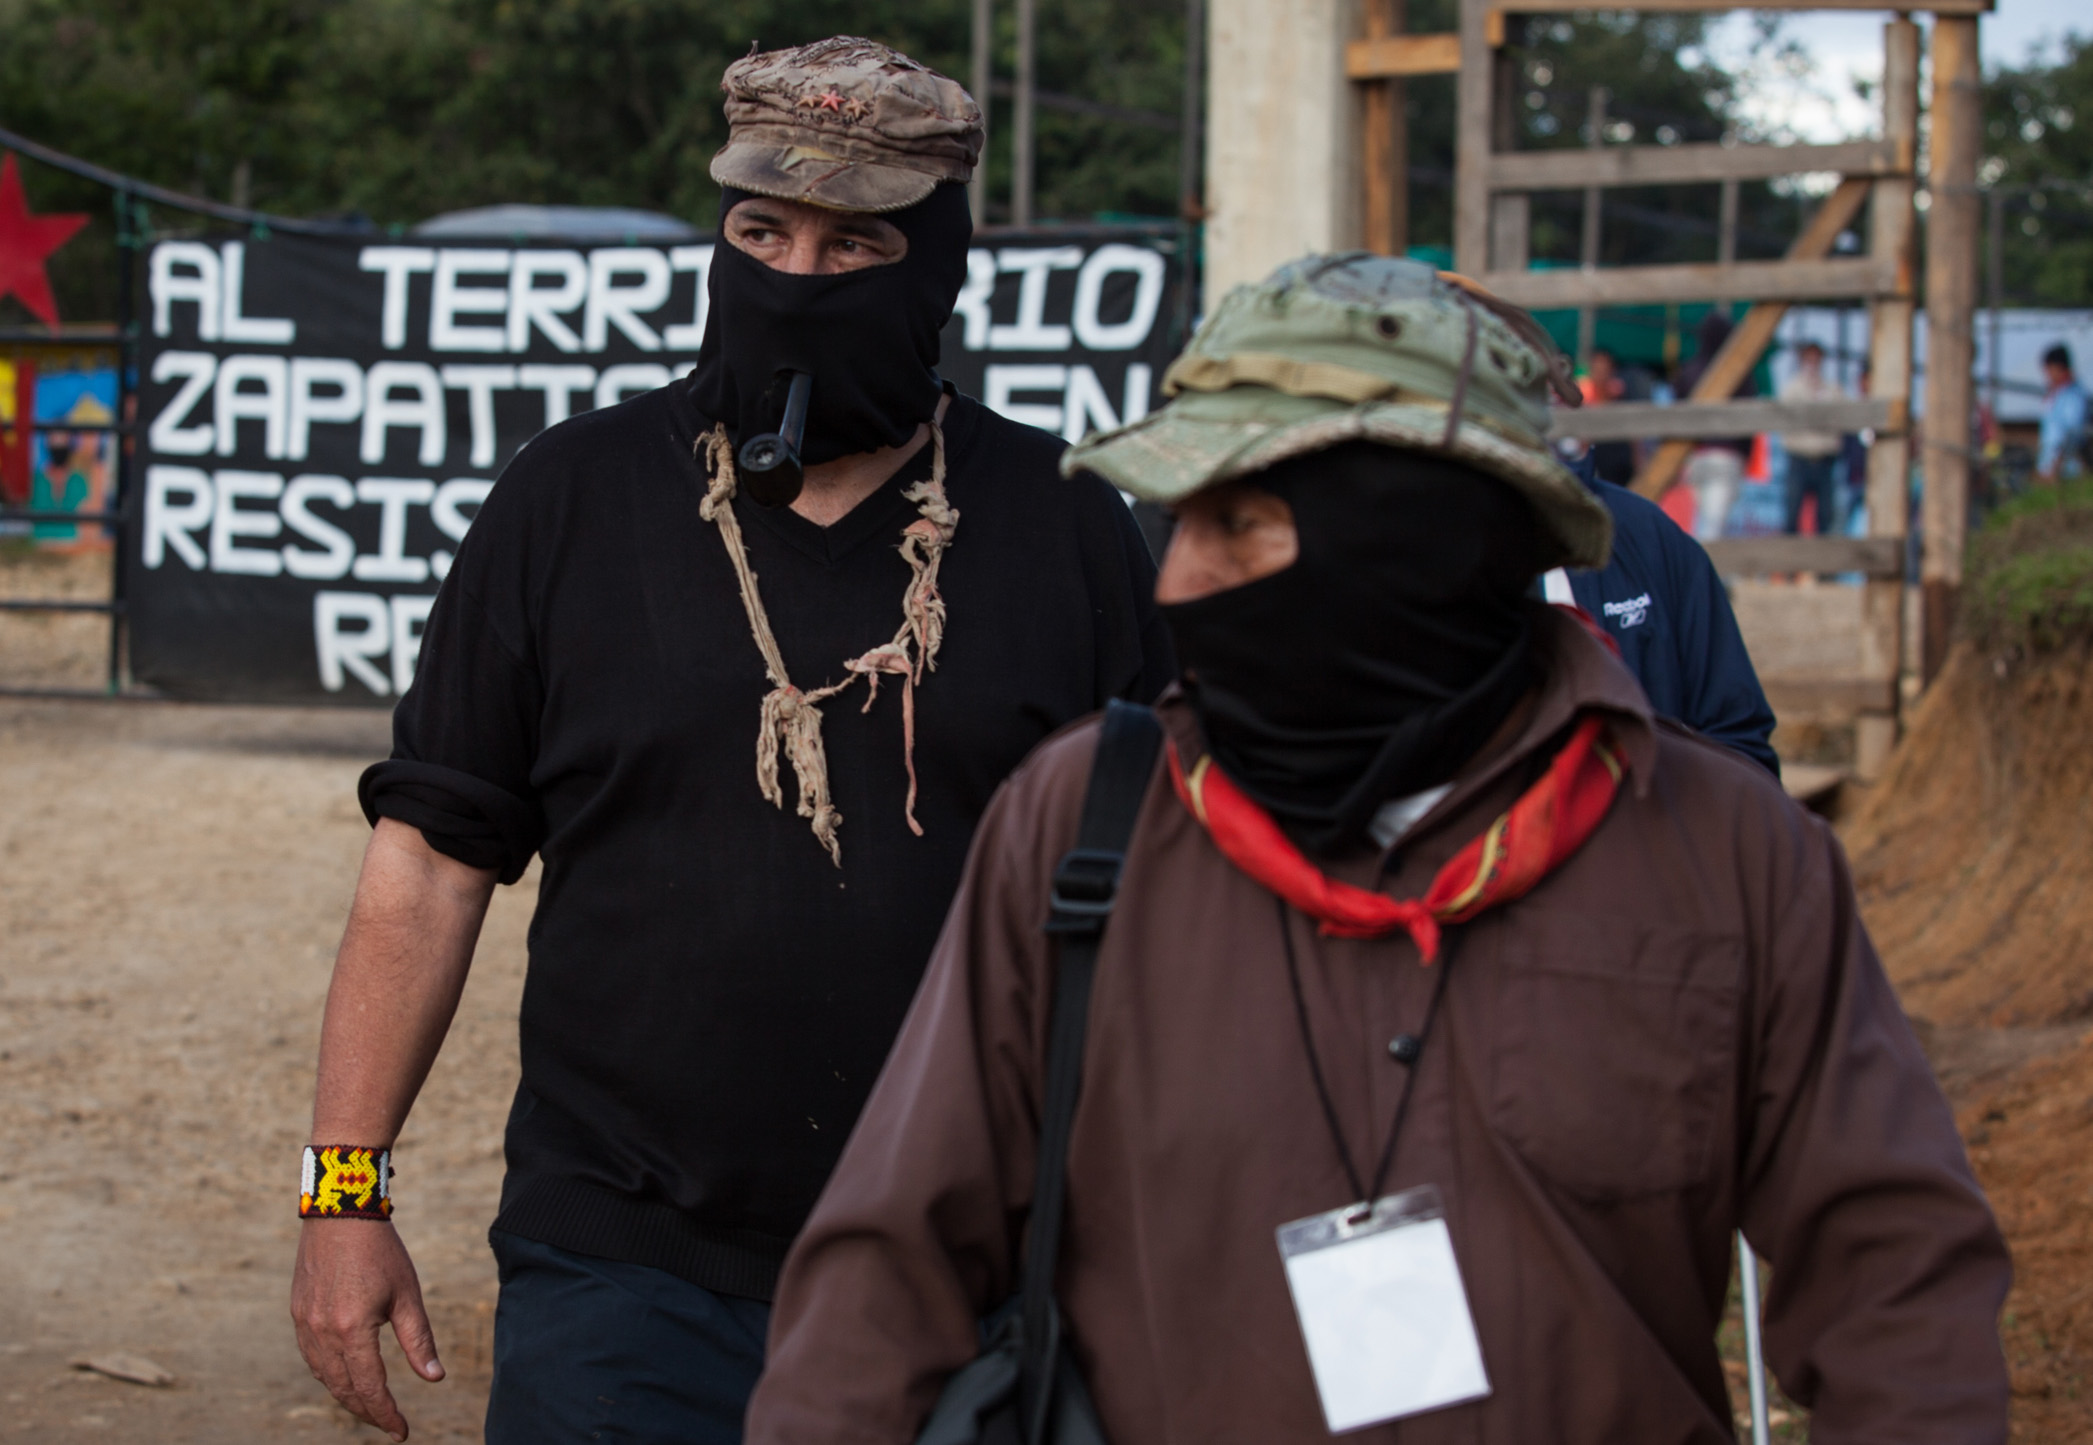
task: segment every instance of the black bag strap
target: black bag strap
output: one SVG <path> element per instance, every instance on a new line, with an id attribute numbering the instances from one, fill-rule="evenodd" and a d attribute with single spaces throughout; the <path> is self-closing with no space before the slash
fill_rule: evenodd
<path id="1" fill-rule="evenodd" d="M 1163 742 L 1160 722 L 1151 709 L 1115 699 L 1108 704 L 1088 784 L 1075 848 L 1061 859 L 1053 876 L 1046 932 L 1057 944 L 1031 1224 L 1020 1298 L 1023 1345 L 1019 1396 L 1025 1441 L 1038 1445 L 1044 1440 L 1060 1344 L 1060 1321 L 1053 1294 L 1067 1184 L 1067 1151 L 1081 1082 L 1089 1001 L 1102 937 L 1117 896 L 1126 851 Z"/>

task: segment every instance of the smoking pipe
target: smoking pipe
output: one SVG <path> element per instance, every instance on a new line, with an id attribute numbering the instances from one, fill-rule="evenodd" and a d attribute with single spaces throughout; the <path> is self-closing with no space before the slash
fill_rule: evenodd
<path id="1" fill-rule="evenodd" d="M 804 473 L 801 455 L 812 380 L 809 373 L 792 370 L 782 419 L 777 431 L 748 438 L 737 454 L 741 479 L 752 500 L 768 509 L 788 505 L 796 499 L 803 487 Z"/>

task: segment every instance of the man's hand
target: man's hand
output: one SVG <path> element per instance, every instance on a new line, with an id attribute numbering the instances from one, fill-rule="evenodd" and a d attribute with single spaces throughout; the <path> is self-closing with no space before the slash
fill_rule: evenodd
<path id="1" fill-rule="evenodd" d="M 294 1272 L 292 1312 L 300 1350 L 311 1371 L 341 1405 L 360 1420 L 384 1430 L 396 1442 L 406 1441 L 410 1428 L 388 1388 L 379 1348 L 379 1330 L 388 1320 L 411 1366 L 431 1382 L 444 1378 L 414 1267 L 393 1225 L 374 1221 L 323 1219 L 304 1222 Z"/>

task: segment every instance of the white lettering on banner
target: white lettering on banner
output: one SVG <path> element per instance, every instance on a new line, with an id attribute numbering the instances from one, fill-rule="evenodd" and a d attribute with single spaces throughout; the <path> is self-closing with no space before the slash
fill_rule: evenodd
<path id="1" fill-rule="evenodd" d="M 518 368 L 520 388 L 541 390 L 545 403 L 544 429 L 549 429 L 570 417 L 570 397 L 576 391 L 587 391 L 593 387 L 597 374 L 595 368 L 584 365 L 525 365 Z"/>
<path id="2" fill-rule="evenodd" d="M 455 542 L 462 542 L 474 519 L 459 510 L 462 506 L 478 507 L 492 490 L 493 482 L 476 478 L 453 478 L 440 486 L 431 505 L 432 518 L 440 530 Z M 450 550 L 438 549 L 430 555 L 431 572 L 439 582 L 446 578 L 455 558 Z"/>
<path id="3" fill-rule="evenodd" d="M 511 268 L 507 328 L 507 348 L 514 353 L 528 351 L 533 325 L 560 351 L 570 353 L 581 351 L 581 339 L 561 317 L 583 305 L 588 289 L 588 268 L 580 253 L 572 250 L 525 251 L 516 252 Z M 536 285 L 538 277 L 556 277 L 560 283 L 556 288 L 541 288 Z"/>
<path id="4" fill-rule="evenodd" d="M 1069 367 L 1057 364 L 991 364 L 985 370 L 983 402 L 986 406 L 1013 421 L 1051 431 L 1059 431 L 1064 423 L 1064 404 L 1016 403 L 1011 398 L 1016 392 L 1066 391 Z"/>
<path id="5" fill-rule="evenodd" d="M 998 264 L 1000 271 L 1021 273 L 1016 323 L 1012 325 L 995 325 L 990 328 L 989 345 L 991 350 L 1056 351 L 1070 348 L 1072 331 L 1066 326 L 1045 324 L 1044 318 L 1048 295 L 1049 272 L 1077 268 L 1085 259 L 1081 247 L 1067 246 L 1040 249 L 1006 248 L 999 252 Z"/>
<path id="6" fill-rule="evenodd" d="M 211 353 L 167 351 L 155 358 L 151 375 L 154 383 L 163 383 L 181 376 L 185 383 L 165 408 L 155 417 L 148 429 L 148 446 L 155 452 L 173 455 L 202 455 L 212 450 L 215 428 L 209 423 L 189 428 L 181 425 L 211 387 L 217 370 L 217 360 Z"/>
<path id="7" fill-rule="evenodd" d="M 424 247 L 379 246 L 363 248 L 359 256 L 359 267 L 362 271 L 383 273 L 384 283 L 381 317 L 381 341 L 386 349 L 400 350 L 406 346 L 410 275 L 432 270 L 435 264 L 435 250 Z"/>
<path id="8" fill-rule="evenodd" d="M 197 306 L 197 338 L 208 343 L 220 340 L 220 255 L 209 246 L 199 242 L 170 241 L 153 247 L 149 269 L 149 290 L 152 304 L 154 335 L 164 337 L 172 334 L 172 309 L 176 302 L 190 302 Z M 174 269 L 179 266 L 195 268 L 185 274 Z"/>
<path id="9" fill-rule="evenodd" d="M 462 542 L 494 484 L 486 478 L 457 477 L 438 485 L 425 478 L 364 478 L 357 482 L 329 474 L 299 474 L 287 483 L 279 473 L 226 468 L 210 473 L 188 466 L 154 463 L 146 469 L 142 535 L 143 566 L 161 568 L 170 552 L 196 572 L 327 581 L 353 575 L 360 581 L 420 583 L 447 575 L 454 553 L 438 548 L 427 559 L 406 553 L 410 507 L 428 506 L 434 526 L 455 545 Z M 342 525 L 314 513 L 315 504 L 347 514 L 361 503 L 379 509 L 377 551 L 359 555 L 353 537 Z M 317 546 L 256 547 L 253 543 L 288 535 Z M 275 508 L 248 506 L 244 502 L 276 502 Z"/>
<path id="10" fill-rule="evenodd" d="M 314 631 L 320 683 L 329 692 L 341 692 L 350 673 L 380 698 L 390 694 L 390 680 L 369 659 L 384 656 L 392 646 L 393 636 L 387 599 L 376 594 L 361 592 L 320 591 L 314 598 Z M 345 630 L 345 622 L 361 623 L 357 630 Z"/>
<path id="11" fill-rule="evenodd" d="M 516 369 L 512 366 L 446 364 L 441 373 L 445 387 L 466 391 L 471 432 L 470 465 L 477 467 L 490 467 L 495 459 L 497 441 L 493 403 L 493 391 L 514 389 L 516 382 Z"/>
<path id="12" fill-rule="evenodd" d="M 616 405 L 627 396 L 661 388 L 669 384 L 672 378 L 668 367 L 658 363 L 627 363 L 609 367 L 603 371 L 594 389 L 593 401 L 596 408 L 600 409 Z M 475 461 L 474 465 L 486 465 Z"/>
<path id="13" fill-rule="evenodd" d="M 220 335 L 224 341 L 250 344 L 287 345 L 295 341 L 296 323 L 288 318 L 250 318 L 243 314 L 245 242 L 226 242 L 222 249 L 222 312 Z"/>
<path id="14" fill-rule="evenodd" d="M 976 248 L 968 252 L 966 281 L 955 302 L 954 311 L 963 321 L 963 344 L 966 350 L 978 351 L 987 347 L 992 321 L 992 300 L 999 271 L 994 255 L 988 250 Z"/>
<path id="15" fill-rule="evenodd" d="M 201 469 L 156 463 L 147 468 L 141 558 L 146 569 L 161 568 L 170 548 L 195 572 L 207 570 L 206 555 L 192 534 L 210 525 L 214 508 L 214 490 L 210 479 Z M 178 505 L 173 499 L 177 493 L 188 498 Z"/>
<path id="16" fill-rule="evenodd" d="M 669 324 L 662 330 L 664 345 L 670 349 L 687 349 L 701 347 L 709 311 L 709 275 L 714 253 L 713 245 L 674 247 L 669 254 L 671 268 L 676 273 L 690 272 L 696 274 L 693 321 L 688 324 Z"/>
<path id="17" fill-rule="evenodd" d="M 423 632 L 434 598 L 418 594 L 398 595 L 388 598 L 374 593 L 322 591 L 314 597 L 314 635 L 321 686 L 330 692 L 341 692 L 351 674 L 377 697 L 406 692 L 412 683 Z M 390 654 L 389 674 L 373 664 Z"/>
<path id="18" fill-rule="evenodd" d="M 1073 444 L 1096 430 L 1110 430 L 1147 416 L 1152 382 L 1152 367 L 1138 362 L 1129 364 L 1125 378 L 1122 411 L 1117 415 L 1098 375 L 1088 364 L 990 364 L 985 370 L 983 403 L 1010 420 L 1058 433 Z M 1063 400 L 1057 405 L 1012 400 L 1017 392 L 1060 392 Z"/>
<path id="19" fill-rule="evenodd" d="M 608 328 L 613 324 L 642 351 L 662 350 L 663 340 L 639 315 L 665 305 L 672 284 L 669 260 L 658 249 L 623 247 L 598 249 L 589 253 L 589 290 L 584 319 L 584 345 L 589 352 L 601 352 L 608 347 Z M 623 287 L 616 285 L 617 277 L 638 275 L 638 285 Z"/>
<path id="20" fill-rule="evenodd" d="M 431 293 L 429 343 L 431 350 L 500 353 L 506 348 L 506 334 L 504 326 L 468 326 L 457 323 L 459 314 L 504 315 L 508 308 L 508 288 L 465 287 L 458 284 L 462 275 L 499 275 L 507 282 L 511 269 L 511 253 L 505 250 L 462 248 L 445 248 L 438 253 Z"/>
<path id="21" fill-rule="evenodd" d="M 348 574 L 355 555 L 354 541 L 343 529 L 311 513 L 310 503 L 320 500 L 345 513 L 355 505 L 355 491 L 344 477 L 310 473 L 293 478 L 283 491 L 280 507 L 282 522 L 289 530 L 325 549 L 317 552 L 286 545 L 282 551 L 283 569 L 296 578 L 312 580 L 336 580 Z"/>
<path id="22" fill-rule="evenodd" d="M 240 546 L 240 538 L 265 539 L 280 536 L 283 527 L 276 511 L 245 510 L 238 505 L 241 498 L 272 501 L 280 497 L 285 486 L 280 474 L 237 470 L 220 470 L 214 475 L 215 497 L 210 538 L 210 562 L 213 573 L 274 577 L 284 569 L 281 551 Z"/>
<path id="23" fill-rule="evenodd" d="M 222 456 L 231 456 L 238 450 L 238 423 L 243 419 L 261 420 L 264 425 L 264 455 L 273 460 L 285 456 L 288 410 L 287 360 L 281 356 L 241 354 L 225 358 L 218 368 L 214 396 L 214 409 L 217 451 Z M 242 390 L 244 382 L 260 383 L 262 391 Z"/>
<path id="24" fill-rule="evenodd" d="M 289 369 L 288 432 L 285 455 L 292 460 L 304 460 L 309 453 L 311 425 L 315 422 L 351 424 L 360 418 L 364 404 L 364 370 L 348 359 L 293 357 Z M 315 387 L 332 387 L 332 393 L 322 394 Z"/>
<path id="25" fill-rule="evenodd" d="M 378 553 L 358 556 L 351 569 L 356 580 L 419 583 L 429 579 L 428 559 L 404 555 L 408 506 L 430 504 L 436 489 L 430 479 L 367 477 L 356 482 L 357 500 L 381 505 Z"/>
<path id="26" fill-rule="evenodd" d="M 1159 309 L 1166 273 L 1164 257 L 1150 249 L 1114 243 L 1101 246 L 1082 265 L 1077 279 L 1072 319 L 1075 338 L 1085 347 L 1096 351 L 1131 350 L 1147 339 Z M 1136 277 L 1135 292 L 1129 316 L 1122 322 L 1106 323 L 1099 317 L 1105 278 L 1117 273 L 1131 273 Z"/>
<path id="27" fill-rule="evenodd" d="M 434 368 L 423 362 L 375 362 L 367 378 L 360 458 L 368 464 L 385 460 L 388 428 L 412 427 L 420 430 L 419 464 L 430 467 L 443 463 L 447 446 L 445 401 L 442 384 Z M 394 388 L 412 388 L 415 396 L 405 399 L 393 397 Z"/>

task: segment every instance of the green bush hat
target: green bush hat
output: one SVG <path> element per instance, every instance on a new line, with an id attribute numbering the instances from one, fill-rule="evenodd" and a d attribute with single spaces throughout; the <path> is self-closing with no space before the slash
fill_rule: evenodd
<path id="1" fill-rule="evenodd" d="M 838 37 L 791 49 L 752 54 L 728 66 L 722 81 L 730 138 L 710 164 L 714 181 L 757 194 L 848 211 L 878 213 L 903 209 L 927 198 L 939 183 L 969 181 L 982 148 L 984 131 L 981 109 L 959 84 L 883 45 L 857 37 Z"/>
<path id="2" fill-rule="evenodd" d="M 1459 278 L 1417 262 L 1359 252 L 1305 257 L 1227 295 L 1164 376 L 1167 405 L 1136 423 L 1087 439 L 1063 455 L 1063 473 L 1092 470 L 1138 498 L 1169 505 L 1205 487 L 1246 476 L 1284 460 L 1358 438 L 1456 459 L 1509 483 L 1528 499 L 1555 546 L 1546 566 L 1603 567 L 1609 553 L 1613 525 L 1605 508 L 1560 461 L 1546 439 L 1550 391 L 1572 406 L 1580 401 L 1566 362 L 1531 316 Z"/>

